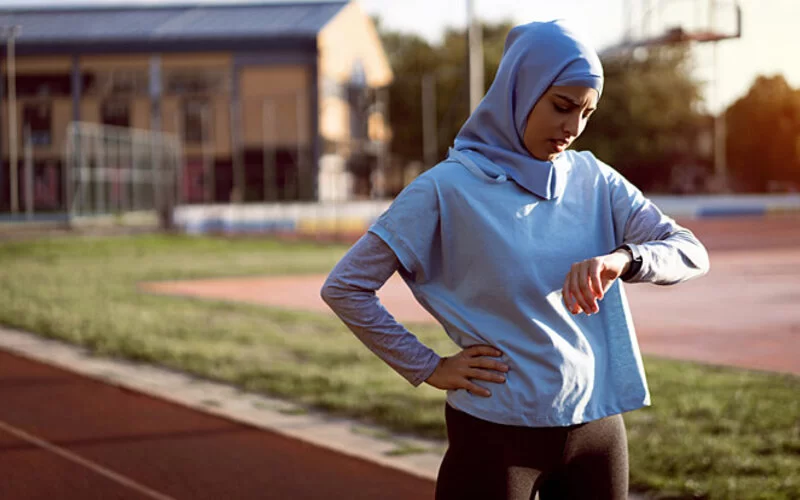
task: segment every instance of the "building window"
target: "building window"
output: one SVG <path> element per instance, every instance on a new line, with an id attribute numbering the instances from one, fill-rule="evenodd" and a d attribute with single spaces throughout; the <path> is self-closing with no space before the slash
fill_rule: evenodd
<path id="1" fill-rule="evenodd" d="M 192 99 L 184 101 L 182 113 L 183 119 L 183 130 L 184 142 L 188 144 L 202 144 L 211 142 L 211 134 L 212 112 L 210 102 L 206 99 Z"/>
<path id="2" fill-rule="evenodd" d="M 71 96 L 71 78 L 69 74 L 29 74 L 19 73 L 15 75 L 16 81 L 16 96 L 19 98 L 29 97 L 42 98 L 57 96 Z M 7 74 L 3 72 L 3 97 L 8 98 L 8 85 L 4 85 L 8 78 Z"/>
<path id="3" fill-rule="evenodd" d="M 29 131 L 31 143 L 34 147 L 50 146 L 52 143 L 52 120 L 51 107 L 50 103 L 25 103 L 23 109 L 23 131 Z"/>
<path id="4" fill-rule="evenodd" d="M 120 69 L 96 72 L 89 75 L 87 87 L 85 90 L 85 95 L 114 96 L 122 96 L 131 97 L 148 95 L 148 74 L 146 70 L 127 69 Z"/>
<path id="5" fill-rule="evenodd" d="M 228 93 L 229 73 L 225 71 L 181 69 L 168 71 L 165 76 L 165 93 L 168 95 L 214 95 Z"/>
<path id="6" fill-rule="evenodd" d="M 130 125 L 130 106 L 128 101 L 118 100 L 105 100 L 101 107 L 101 120 L 104 125 L 109 125 L 128 128 Z"/>

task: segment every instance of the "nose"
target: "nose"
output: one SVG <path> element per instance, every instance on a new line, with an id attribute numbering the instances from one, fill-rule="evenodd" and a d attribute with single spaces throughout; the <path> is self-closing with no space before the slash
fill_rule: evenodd
<path id="1" fill-rule="evenodd" d="M 567 116 L 563 125 L 563 132 L 571 138 L 577 137 L 580 133 L 582 118 L 580 114 L 576 113 L 572 113 L 568 116 Z"/>

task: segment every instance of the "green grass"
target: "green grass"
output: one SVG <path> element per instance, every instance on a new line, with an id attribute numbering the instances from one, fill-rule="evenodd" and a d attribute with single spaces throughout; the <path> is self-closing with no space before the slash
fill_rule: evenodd
<path id="1" fill-rule="evenodd" d="M 293 312 L 251 305 L 149 295 L 137 291 L 138 282 L 213 277 L 327 272 L 343 253 L 345 247 L 268 241 L 156 236 L 141 236 L 99 239 L 72 238 L 0 244 L 0 323 L 85 346 L 98 353 L 159 364 L 282 398 L 307 406 L 380 424 L 392 430 L 443 439 L 443 394 L 429 386 L 411 387 L 360 344 L 339 321 L 329 315 Z M 763 499 L 800 498 L 800 378 L 647 358 L 645 362 L 655 406 L 627 414 L 633 489 L 653 491 L 662 498 Z M 443 355 L 455 351 L 452 342 L 435 326 L 412 325 L 413 332 Z"/>

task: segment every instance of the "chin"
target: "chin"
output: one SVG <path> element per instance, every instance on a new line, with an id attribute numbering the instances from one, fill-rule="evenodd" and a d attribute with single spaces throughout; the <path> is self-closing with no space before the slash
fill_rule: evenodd
<path id="1" fill-rule="evenodd" d="M 530 153 L 530 156 L 537 160 L 542 161 L 551 161 L 553 157 L 553 155 L 549 153 Z"/>

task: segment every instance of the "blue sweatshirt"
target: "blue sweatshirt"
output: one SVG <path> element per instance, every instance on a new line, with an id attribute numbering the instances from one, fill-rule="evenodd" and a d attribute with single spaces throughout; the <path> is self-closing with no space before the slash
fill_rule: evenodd
<path id="1" fill-rule="evenodd" d="M 492 344 L 504 353 L 501 360 L 511 366 L 504 384 L 472 380 L 493 392 L 488 399 L 462 390 L 448 391 L 448 404 L 481 419 L 504 424 L 534 426 L 561 426 L 581 423 L 649 405 L 649 395 L 632 320 L 623 288 L 617 282 L 608 290 L 596 315 L 572 315 L 563 304 L 561 294 L 564 278 L 573 263 L 608 253 L 626 242 L 642 259 L 642 267 L 628 281 L 671 285 L 706 273 L 709 265 L 706 250 L 693 234 L 665 215 L 617 172 L 588 153 L 564 152 L 570 165 L 563 195 L 553 200 L 538 199 L 506 177 L 502 170 L 484 170 L 469 159 L 473 154 L 451 151 L 451 157 L 412 182 L 332 271 L 321 291 L 324 299 L 361 341 L 414 385 L 423 382 L 437 366 L 440 357 L 424 345 L 381 306 L 375 292 L 397 269 L 420 303 L 439 321 L 452 340 L 462 349 L 477 344 Z"/>

